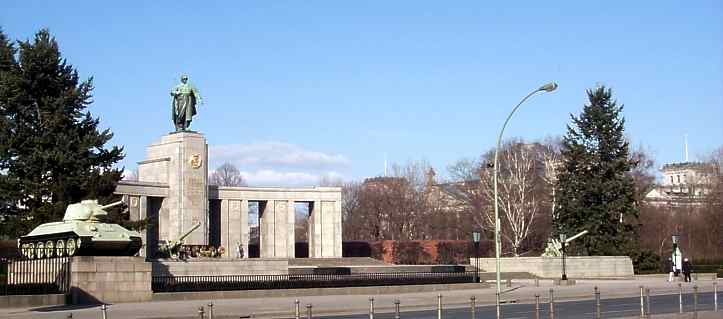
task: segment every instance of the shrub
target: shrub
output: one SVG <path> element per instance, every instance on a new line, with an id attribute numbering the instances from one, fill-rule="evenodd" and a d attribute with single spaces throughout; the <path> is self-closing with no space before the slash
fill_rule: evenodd
<path id="1" fill-rule="evenodd" d="M 633 262 L 634 270 L 635 274 L 642 274 L 659 273 L 662 271 L 661 266 L 661 258 L 656 254 L 650 250 L 645 249 L 637 251 L 630 256 Z"/>
<path id="2" fill-rule="evenodd" d="M 394 251 L 393 262 L 396 264 L 408 264 L 412 265 L 425 264 L 432 264 L 433 260 L 429 253 L 426 252 L 418 241 L 404 241 L 402 242 L 395 242 L 393 248 L 394 246 Z"/>
<path id="3" fill-rule="evenodd" d="M 373 257 L 372 251 L 372 247 L 370 243 L 365 241 L 347 241 L 342 243 L 342 249 L 343 257 Z"/>
<path id="4" fill-rule="evenodd" d="M 436 246 L 437 254 L 436 263 L 441 264 L 469 264 L 469 258 L 474 256 L 474 249 L 473 244 L 467 241 L 439 241 Z"/>

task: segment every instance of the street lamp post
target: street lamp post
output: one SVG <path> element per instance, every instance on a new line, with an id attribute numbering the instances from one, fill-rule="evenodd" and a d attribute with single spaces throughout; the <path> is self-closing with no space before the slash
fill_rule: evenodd
<path id="1" fill-rule="evenodd" d="M 473 231 L 472 236 L 473 234 L 473 240 L 475 252 L 475 277 L 474 282 L 476 283 L 480 282 L 479 279 L 479 247 L 481 234 L 480 231 Z"/>
<path id="2" fill-rule="evenodd" d="M 498 153 L 505 128 L 515 111 L 529 98 L 536 93 L 541 91 L 552 92 L 559 86 L 554 82 L 550 82 L 533 91 L 523 98 L 511 111 L 505 121 L 499 133 L 496 145 L 494 157 L 494 189 L 495 235 L 495 247 L 496 269 L 496 287 L 497 291 L 496 298 L 496 307 L 497 319 L 501 318 L 500 303 L 501 288 L 500 267 L 500 252 L 501 248 L 500 237 L 500 224 L 498 202 Z"/>
<path id="3" fill-rule="evenodd" d="M 562 233 L 559 235 L 560 239 L 562 252 L 562 274 L 561 279 L 563 280 L 567 280 L 566 269 L 566 264 L 565 260 L 566 254 L 566 238 L 567 240 L 566 234 Z"/>

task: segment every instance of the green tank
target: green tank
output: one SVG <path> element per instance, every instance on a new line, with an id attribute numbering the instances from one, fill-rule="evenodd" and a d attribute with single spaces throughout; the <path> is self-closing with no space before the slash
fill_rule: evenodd
<path id="1" fill-rule="evenodd" d="M 43 224 L 38 226 L 29 233 L 18 240 L 18 246 L 23 256 L 30 259 L 36 259 L 56 257 L 81 255 L 90 256 L 133 256 L 139 251 L 142 245 L 141 235 L 135 231 L 130 231 L 117 224 L 104 223 L 99 219 L 107 215 L 105 209 L 122 204 L 122 200 L 103 206 L 99 205 L 97 200 L 84 200 L 79 203 L 70 204 L 66 209 L 63 221 Z"/>

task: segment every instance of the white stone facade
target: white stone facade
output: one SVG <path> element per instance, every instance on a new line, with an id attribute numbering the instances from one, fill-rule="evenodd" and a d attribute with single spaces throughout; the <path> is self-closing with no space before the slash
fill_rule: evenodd
<path id="1" fill-rule="evenodd" d="M 684 162 L 682 163 L 675 163 L 665 164 L 660 170 L 663 176 L 661 183 L 648 193 L 645 198 L 649 203 L 658 204 L 695 205 L 711 191 L 713 181 L 719 173 L 716 167 L 708 163 L 694 162 Z"/>
<path id="2" fill-rule="evenodd" d="M 244 257 L 248 257 L 250 236 L 249 217 L 249 203 L 254 202 L 259 204 L 260 258 L 295 258 L 295 203 L 305 203 L 309 205 L 309 224 L 307 237 L 309 242 L 309 258 L 342 257 L 341 187 L 310 187 L 302 188 L 264 187 L 220 187 L 208 185 L 208 147 L 203 134 L 192 132 L 178 132 L 169 134 L 147 148 L 147 159 L 139 163 L 138 181 L 120 181 L 115 193 L 125 195 L 129 207 L 131 219 L 136 220 L 148 218 L 151 223 L 144 233 L 144 254 L 153 254 L 158 241 L 175 240 L 196 223 L 201 222 L 201 228 L 193 232 L 184 242 L 188 245 L 208 245 L 215 241 L 225 248 L 225 258 L 237 258 L 237 242 L 241 245 Z"/>

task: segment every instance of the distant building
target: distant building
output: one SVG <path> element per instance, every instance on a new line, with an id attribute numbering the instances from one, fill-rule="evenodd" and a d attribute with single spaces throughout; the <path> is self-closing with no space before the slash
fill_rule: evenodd
<path id="1" fill-rule="evenodd" d="M 719 173 L 717 167 L 709 163 L 697 162 L 684 162 L 680 163 L 672 163 L 663 165 L 660 170 L 663 175 L 662 182 L 654 187 L 646 196 L 645 200 L 649 203 L 660 205 L 670 204 L 675 205 L 681 205 L 700 204 L 703 199 L 711 192 L 714 179 Z"/>
<path id="2" fill-rule="evenodd" d="M 439 207 L 444 211 L 450 213 L 464 213 L 469 211 L 469 207 L 473 204 L 474 198 L 480 191 L 480 180 L 475 180 L 455 182 L 437 183 L 435 179 L 436 172 L 430 168 L 426 175 L 425 196 L 429 204 L 433 207 Z"/>

